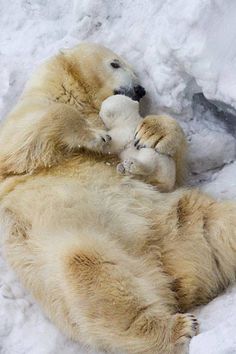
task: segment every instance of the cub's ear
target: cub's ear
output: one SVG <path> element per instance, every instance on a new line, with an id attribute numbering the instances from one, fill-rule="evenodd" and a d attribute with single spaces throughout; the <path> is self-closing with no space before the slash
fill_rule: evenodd
<path id="1" fill-rule="evenodd" d="M 134 110 L 138 112 L 139 110 L 139 102 L 135 100 L 132 100 L 132 106 Z"/>
<path id="2" fill-rule="evenodd" d="M 112 110 L 106 109 L 107 110 L 103 109 L 105 110 L 101 110 L 99 115 L 101 115 L 99 116 L 103 119 L 102 120 L 106 121 L 104 120 L 109 120 L 113 118 L 114 118 L 114 112 L 110 111 Z"/>

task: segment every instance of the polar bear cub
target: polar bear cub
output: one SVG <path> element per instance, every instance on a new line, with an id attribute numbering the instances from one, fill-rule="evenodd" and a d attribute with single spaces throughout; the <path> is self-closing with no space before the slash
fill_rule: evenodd
<path id="1" fill-rule="evenodd" d="M 134 137 L 137 128 L 143 120 L 139 113 L 139 103 L 124 95 L 116 95 L 109 97 L 103 101 L 100 112 L 100 116 L 108 130 L 111 140 L 107 152 L 114 154 L 118 154 L 122 162 L 117 167 L 118 172 L 125 175 L 134 175 L 137 177 L 144 178 L 146 182 L 152 183 L 156 184 L 161 191 L 169 191 L 173 189 L 176 179 L 176 163 L 173 157 L 167 154 L 156 151 L 155 148 L 148 148 L 144 146 L 137 148 Z"/>

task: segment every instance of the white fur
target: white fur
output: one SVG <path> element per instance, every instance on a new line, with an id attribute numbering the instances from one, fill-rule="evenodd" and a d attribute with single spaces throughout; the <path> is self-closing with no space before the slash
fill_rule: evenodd
<path id="1" fill-rule="evenodd" d="M 139 103 L 124 95 L 117 95 L 109 97 L 103 101 L 100 112 L 100 116 L 108 130 L 111 137 L 111 143 L 108 148 L 108 152 L 114 154 L 118 154 L 121 159 L 122 163 L 117 166 L 118 173 L 138 175 L 152 178 L 159 182 L 162 187 L 166 179 L 165 177 L 168 175 L 168 187 L 164 186 L 163 188 L 168 190 L 173 188 L 176 178 L 176 173 L 175 162 L 172 157 L 165 154 L 160 153 L 153 148 L 143 148 L 138 150 L 134 145 L 134 138 L 135 132 L 138 126 L 143 120 L 139 113 Z"/>

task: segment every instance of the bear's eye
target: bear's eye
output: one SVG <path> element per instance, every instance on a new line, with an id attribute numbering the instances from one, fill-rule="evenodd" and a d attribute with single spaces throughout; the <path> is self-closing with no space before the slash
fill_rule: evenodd
<path id="1" fill-rule="evenodd" d="M 110 64 L 113 68 L 117 69 L 121 67 L 119 62 L 115 61 L 111 62 Z"/>

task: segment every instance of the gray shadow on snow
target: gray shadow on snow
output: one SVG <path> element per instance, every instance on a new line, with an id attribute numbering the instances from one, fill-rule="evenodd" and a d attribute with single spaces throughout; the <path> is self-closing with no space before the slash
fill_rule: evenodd
<path id="1" fill-rule="evenodd" d="M 193 109 L 197 107 L 195 106 L 201 105 L 206 111 L 210 111 L 219 121 L 223 123 L 227 131 L 231 134 L 236 137 L 236 110 L 231 106 L 220 101 L 211 101 L 207 100 L 203 94 L 204 93 L 197 93 L 193 95 L 193 99 L 192 103 Z"/>

